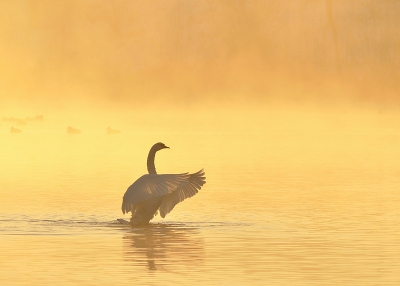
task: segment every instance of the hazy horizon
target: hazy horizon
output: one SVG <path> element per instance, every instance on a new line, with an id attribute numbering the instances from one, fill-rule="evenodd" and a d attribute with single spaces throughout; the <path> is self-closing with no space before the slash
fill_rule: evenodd
<path id="1" fill-rule="evenodd" d="M 45 109 L 83 106 L 140 109 L 155 106 L 184 109 L 188 107 L 208 106 L 235 107 L 280 105 L 295 106 L 311 105 L 386 108 L 400 108 L 400 3 L 396 1 L 345 1 L 341 0 L 309 1 L 181 1 L 71 1 L 65 2 L 43 1 L 8 1 L 0 3 L 0 60 L 3 66 L 0 76 L 0 99 L 4 102 L 3 108 L 30 108 Z"/>

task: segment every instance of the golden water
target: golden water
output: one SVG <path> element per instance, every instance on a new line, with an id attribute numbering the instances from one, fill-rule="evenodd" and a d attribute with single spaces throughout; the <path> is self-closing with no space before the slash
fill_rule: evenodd
<path id="1" fill-rule="evenodd" d="M 0 131 L 0 285 L 148 285 L 172 284 L 279 285 L 400 285 L 400 115 L 369 112 L 258 112 L 245 114 L 231 111 L 206 113 L 154 114 L 142 117 L 127 114 L 118 118 L 115 128 L 123 130 L 120 135 L 106 135 L 107 121 L 104 116 L 89 123 L 72 118 L 66 119 L 55 114 L 45 115 L 45 122 L 27 124 L 21 134 L 9 134 L 9 124 L 1 122 Z M 207 183 L 196 196 L 180 204 L 164 219 L 157 217 L 149 227 L 132 229 L 117 222 L 118 218 L 130 219 L 119 211 L 122 197 L 127 187 L 146 170 L 147 153 L 152 144 L 161 141 L 172 148 L 158 152 L 155 164 L 159 173 L 195 172 L 202 168 L 206 171 Z M 66 135 L 66 127 L 73 123 L 83 131 L 80 135 Z"/>

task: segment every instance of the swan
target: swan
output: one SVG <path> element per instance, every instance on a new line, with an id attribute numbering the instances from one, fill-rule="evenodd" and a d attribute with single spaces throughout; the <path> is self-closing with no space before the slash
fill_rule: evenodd
<path id="1" fill-rule="evenodd" d="M 25 121 L 30 122 L 39 122 L 43 121 L 43 115 L 36 115 L 38 116 L 30 117 L 26 117 Z"/>
<path id="2" fill-rule="evenodd" d="M 116 130 L 111 128 L 112 127 L 107 127 L 107 134 L 111 135 L 120 134 L 121 132 L 120 130 Z"/>
<path id="3" fill-rule="evenodd" d="M 70 126 L 68 126 L 67 129 L 67 133 L 70 134 L 79 134 L 82 132 L 78 129 L 74 128 Z"/>
<path id="4" fill-rule="evenodd" d="M 12 126 L 10 130 L 10 133 L 20 133 L 23 131 L 19 129 Z"/>
<path id="5" fill-rule="evenodd" d="M 163 218 L 173 209 L 175 205 L 182 201 L 195 195 L 205 183 L 205 174 L 203 169 L 193 174 L 186 173 L 178 174 L 157 174 L 154 162 L 156 152 L 163 149 L 170 148 L 160 142 L 153 145 L 148 153 L 147 164 L 148 174 L 142 176 L 138 179 L 128 188 L 123 197 L 122 208 L 123 214 L 131 212 L 132 216 L 130 220 L 130 225 L 135 226 L 146 225 L 159 212 L 162 218 Z"/>

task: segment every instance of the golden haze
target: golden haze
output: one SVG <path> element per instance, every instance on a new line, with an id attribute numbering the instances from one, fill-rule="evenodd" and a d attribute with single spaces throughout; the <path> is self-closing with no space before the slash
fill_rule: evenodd
<path id="1" fill-rule="evenodd" d="M 346 1 L 342 0 L 298 1 L 161 1 L 46 1 L 1 1 L 0 6 L 0 60 L 2 67 L 0 74 L 0 98 L 4 107 L 59 108 L 87 104 L 91 106 L 127 106 L 134 110 L 155 105 L 178 107 L 223 104 L 237 104 L 264 105 L 278 102 L 292 105 L 313 103 L 331 105 L 368 105 L 380 107 L 398 105 L 400 49 L 400 9 L 397 1 Z"/>

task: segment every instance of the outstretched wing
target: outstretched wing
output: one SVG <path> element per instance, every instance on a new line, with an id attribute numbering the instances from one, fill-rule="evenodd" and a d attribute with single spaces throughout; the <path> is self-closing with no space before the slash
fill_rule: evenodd
<path id="1" fill-rule="evenodd" d="M 187 184 L 188 184 L 190 176 L 187 172 L 182 174 L 150 174 L 144 175 L 137 180 L 128 188 L 123 197 L 122 210 L 124 214 L 132 210 L 132 206 L 142 202 L 151 198 L 162 196 L 166 195 Z"/>
<path id="2" fill-rule="evenodd" d="M 180 186 L 172 192 L 167 194 L 163 197 L 161 205 L 159 209 L 161 217 L 165 217 L 175 206 L 177 204 L 182 201 L 195 195 L 201 188 L 205 183 L 205 173 L 203 169 L 188 176 L 188 183 Z"/>

